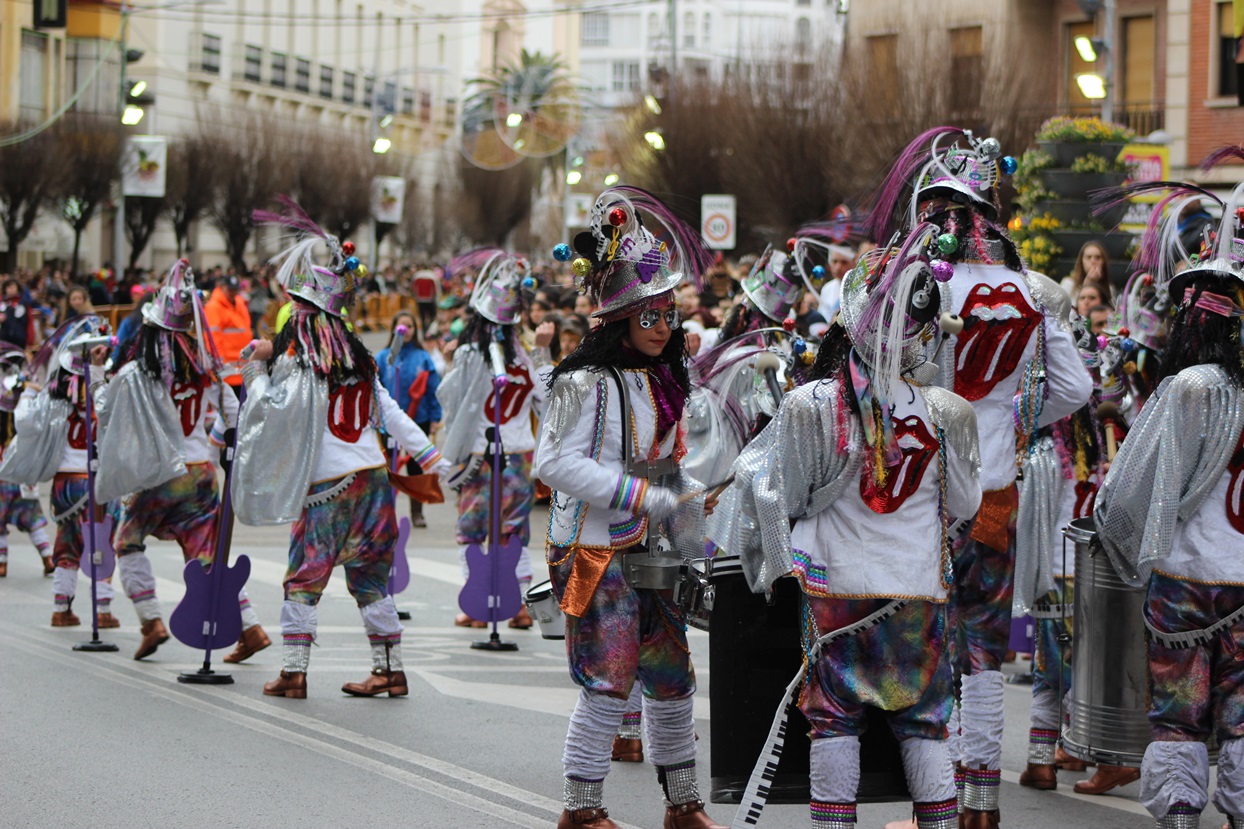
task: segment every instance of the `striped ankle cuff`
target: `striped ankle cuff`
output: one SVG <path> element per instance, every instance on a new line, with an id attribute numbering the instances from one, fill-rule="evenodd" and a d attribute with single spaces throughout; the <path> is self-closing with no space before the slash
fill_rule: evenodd
<path id="1" fill-rule="evenodd" d="M 980 811 L 993 811 L 999 808 L 1000 769 L 975 769 L 967 768 L 965 772 L 965 784 L 961 801 L 964 808 Z"/>
<path id="2" fill-rule="evenodd" d="M 626 739 L 640 739 L 642 736 L 642 712 L 627 712 L 624 716 L 617 735 Z"/>
<path id="3" fill-rule="evenodd" d="M 958 823 L 958 807 L 956 798 L 944 801 L 927 803 L 914 803 L 915 816 L 918 829 L 957 829 Z"/>
<path id="4" fill-rule="evenodd" d="M 810 804 L 811 821 L 813 829 L 852 829 L 856 824 L 856 803 L 833 803 L 821 802 L 813 800 Z"/>
<path id="5" fill-rule="evenodd" d="M 1157 829 L 1197 829 L 1200 824 L 1201 811 L 1186 803 L 1179 802 L 1173 805 L 1168 813 L 1157 820 Z"/>
<path id="6" fill-rule="evenodd" d="M 1055 762 L 1055 753 L 1058 737 L 1058 731 L 1054 729 L 1030 728 L 1028 762 L 1035 764 L 1049 765 Z"/>

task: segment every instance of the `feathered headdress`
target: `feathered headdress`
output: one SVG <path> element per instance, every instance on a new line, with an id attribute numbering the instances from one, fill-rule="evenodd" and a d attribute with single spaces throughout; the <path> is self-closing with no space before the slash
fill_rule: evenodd
<path id="1" fill-rule="evenodd" d="M 290 197 L 283 195 L 276 198 L 283 208 L 280 213 L 256 209 L 251 216 L 257 224 L 279 226 L 294 232 L 295 241 L 271 259 L 273 263 L 280 262 L 276 277 L 288 293 L 310 302 L 330 314 L 340 317 L 352 302 L 357 286 L 356 277 L 366 273 L 354 253 L 354 244 L 348 241 L 343 243 L 325 231 Z"/>
<path id="2" fill-rule="evenodd" d="M 714 253 L 705 247 L 698 232 L 679 219 L 656 197 L 640 188 L 621 186 L 604 191 L 595 202 L 588 222 L 589 230 L 575 236 L 573 250 L 566 244 L 554 249 L 554 257 L 565 262 L 578 253 L 572 264 L 578 285 L 600 308 L 592 315 L 607 322 L 631 316 L 648 308 L 669 303 L 672 291 L 685 276 L 699 286 L 702 275 L 714 262 Z M 666 240 L 658 239 L 644 224 L 640 211 L 648 214 L 660 227 Z"/>

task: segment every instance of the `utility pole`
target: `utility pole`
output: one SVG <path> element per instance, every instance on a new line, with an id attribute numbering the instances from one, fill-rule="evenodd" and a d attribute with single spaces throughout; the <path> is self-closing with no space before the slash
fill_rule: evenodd
<path id="1" fill-rule="evenodd" d="M 125 240 L 125 208 L 124 179 L 118 185 L 118 195 L 114 220 L 113 248 L 114 256 L 113 268 L 119 282 L 124 278 Z M 128 46 L 128 20 L 131 8 L 127 0 L 122 0 L 120 11 L 121 15 L 121 29 L 119 59 L 118 118 L 126 111 L 127 99 L 126 73 Z"/>
<path id="2" fill-rule="evenodd" d="M 1104 56 L 1105 62 L 1103 73 L 1105 93 L 1101 106 L 1102 119 L 1107 122 L 1114 121 L 1114 95 L 1113 88 L 1115 59 L 1118 51 L 1115 47 L 1116 0 L 1104 0 L 1103 7 L 1103 39 L 1107 45 Z"/>

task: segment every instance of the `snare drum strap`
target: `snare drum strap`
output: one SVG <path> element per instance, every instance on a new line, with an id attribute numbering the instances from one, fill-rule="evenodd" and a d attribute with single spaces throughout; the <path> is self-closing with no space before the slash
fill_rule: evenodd
<path id="1" fill-rule="evenodd" d="M 764 746 L 750 777 L 731 825 L 731 829 L 743 829 L 757 825 L 765 805 L 782 750 L 789 718 L 789 710 L 806 676 L 806 671 L 802 666 L 788 686 L 777 710 Z M 875 612 L 852 624 L 822 635 L 813 644 L 808 653 L 808 672 L 821 656 L 825 647 L 835 640 L 854 635 L 874 627 L 895 614 L 907 604 L 907 600 L 892 600 Z"/>
<path id="2" fill-rule="evenodd" d="M 1149 632 L 1155 641 L 1163 647 L 1174 649 L 1186 649 L 1209 643 L 1218 634 L 1244 618 L 1244 605 L 1211 626 L 1202 629 L 1172 633 L 1168 633 L 1156 630 L 1146 616 L 1142 617 Z"/>

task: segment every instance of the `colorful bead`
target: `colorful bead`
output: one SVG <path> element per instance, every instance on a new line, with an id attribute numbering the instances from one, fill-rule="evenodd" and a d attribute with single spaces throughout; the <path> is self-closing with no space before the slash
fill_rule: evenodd
<path id="1" fill-rule="evenodd" d="M 342 244 L 342 249 L 343 253 L 347 256 L 351 256 L 355 251 L 355 244 L 349 241 L 347 241 Z"/>
<path id="2" fill-rule="evenodd" d="M 355 257 L 352 256 L 347 259 L 345 263 L 345 267 L 347 271 L 352 271 L 357 270 L 360 264 L 359 260 Z"/>
<path id="3" fill-rule="evenodd" d="M 783 329 L 787 332 L 794 332 L 796 325 L 796 321 L 793 317 L 788 317 L 783 320 L 782 325 Z"/>
<path id="4" fill-rule="evenodd" d="M 819 281 L 824 280 L 827 274 L 826 270 L 822 265 L 817 265 L 812 268 L 812 275 L 813 279 Z"/>
<path id="5" fill-rule="evenodd" d="M 1124 353 L 1130 353 L 1137 350 L 1137 345 L 1135 341 L 1129 337 L 1124 337 L 1120 343 L 1120 347 Z"/>
<path id="6" fill-rule="evenodd" d="M 942 254 L 947 255 L 954 253 L 958 248 L 958 239 L 953 234 L 945 233 L 938 236 L 937 241 L 937 245 L 938 249 Z"/>
<path id="7" fill-rule="evenodd" d="M 800 337 L 795 339 L 792 345 L 792 350 L 794 354 L 801 355 L 805 353 L 807 349 L 807 343 Z"/>
<path id="8" fill-rule="evenodd" d="M 583 257 L 578 257 L 572 263 L 572 270 L 577 277 L 584 278 L 591 272 L 591 264 L 589 260 Z"/>
<path id="9" fill-rule="evenodd" d="M 627 216 L 625 210 L 619 206 L 609 210 L 608 219 L 611 225 L 615 227 L 619 227 L 626 222 Z"/>
<path id="10" fill-rule="evenodd" d="M 571 247 L 568 244 L 563 243 L 556 245 L 553 251 L 554 259 L 560 262 L 566 262 L 570 260 L 573 254 Z"/>
<path id="11" fill-rule="evenodd" d="M 1098 349 L 1104 351 L 1108 347 L 1109 343 L 1109 338 L 1103 334 L 1098 334 L 1097 339 Z"/>
<path id="12" fill-rule="evenodd" d="M 793 252 L 795 248 L 797 241 L 796 237 L 792 237 L 787 240 L 786 244 L 786 248 L 788 252 Z"/>
<path id="13" fill-rule="evenodd" d="M 522 281 L 522 287 L 529 290 L 534 289 L 536 285 L 536 280 L 530 276 L 526 276 Z"/>
<path id="14" fill-rule="evenodd" d="M 1005 156 L 1001 159 L 1000 166 L 1005 175 L 1012 175 L 1018 170 L 1018 162 L 1013 156 Z"/>
<path id="15" fill-rule="evenodd" d="M 949 282 L 953 277 L 954 273 L 954 269 L 952 264 L 944 260 L 938 259 L 932 261 L 931 266 L 934 278 L 941 283 Z"/>

